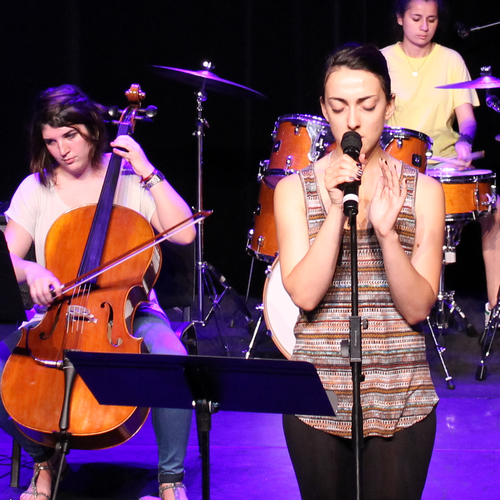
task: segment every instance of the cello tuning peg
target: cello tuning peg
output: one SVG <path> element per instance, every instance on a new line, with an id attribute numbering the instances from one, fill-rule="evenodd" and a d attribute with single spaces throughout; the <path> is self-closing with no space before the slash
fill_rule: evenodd
<path id="1" fill-rule="evenodd" d="M 144 110 L 147 117 L 151 119 L 155 117 L 157 114 L 158 110 L 156 106 L 152 105 L 150 105 Z"/>
<path id="2" fill-rule="evenodd" d="M 158 111 L 157 107 L 153 105 L 151 105 L 146 108 L 142 109 L 138 109 L 137 112 L 136 119 L 139 120 L 146 121 L 150 122 L 156 115 Z"/>
<path id="3" fill-rule="evenodd" d="M 114 120 L 118 119 L 120 117 L 122 112 L 121 112 L 117 106 L 112 106 L 107 108 L 107 112 L 110 117 Z"/>

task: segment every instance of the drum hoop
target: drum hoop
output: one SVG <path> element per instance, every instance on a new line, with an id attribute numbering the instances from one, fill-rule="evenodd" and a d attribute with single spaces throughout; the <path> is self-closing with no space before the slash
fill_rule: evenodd
<path id="1" fill-rule="evenodd" d="M 286 122 L 290 122 L 295 125 L 302 125 L 306 127 L 307 123 L 314 122 L 318 123 L 324 126 L 328 127 L 329 125 L 327 121 L 320 117 L 306 114 L 291 114 L 289 115 L 284 115 L 279 117 L 275 123 L 275 128 L 277 129 L 279 124 Z"/>
<path id="2" fill-rule="evenodd" d="M 441 175 L 434 175 L 428 168 L 427 175 L 434 178 L 444 184 L 472 184 L 483 181 L 492 180 L 496 180 L 496 175 L 494 172 L 487 170 L 481 170 L 482 173 L 473 173 L 472 174 L 473 170 L 460 172 L 455 172 L 456 175 L 452 175 L 444 173 Z"/>
<path id="3" fill-rule="evenodd" d="M 402 127 L 398 127 L 384 126 L 383 134 L 386 133 L 397 139 L 405 139 L 409 137 L 416 138 L 421 140 L 426 143 L 429 149 L 433 146 L 433 140 L 427 135 L 421 132 L 415 130 L 409 129 Z"/>
<path id="4" fill-rule="evenodd" d="M 264 286 L 263 295 L 263 313 L 266 326 L 271 332 L 273 341 L 282 354 L 288 359 L 290 359 L 292 355 L 280 340 L 278 332 L 274 329 L 272 324 L 268 306 L 269 288 L 271 284 L 271 280 L 273 273 L 279 272 L 280 274 L 279 278 L 275 281 L 272 282 L 278 284 L 279 288 L 285 290 L 281 278 L 281 272 L 279 260 L 279 256 L 277 256 L 272 264 Z M 288 305 L 296 309 L 298 317 L 299 312 L 299 308 L 293 304 L 293 303 L 290 297 L 289 300 Z M 286 309 L 286 305 L 282 308 Z"/>

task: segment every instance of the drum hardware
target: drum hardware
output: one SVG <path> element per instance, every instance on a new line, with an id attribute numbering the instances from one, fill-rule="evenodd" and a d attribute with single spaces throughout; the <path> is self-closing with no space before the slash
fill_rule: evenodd
<path id="1" fill-rule="evenodd" d="M 255 325 L 254 329 L 248 349 L 245 354 L 245 359 L 249 359 L 257 336 L 261 326 L 263 318 L 263 312 L 264 306 L 262 303 L 258 305 L 255 308 L 259 313 L 258 319 Z"/>
<path id="2" fill-rule="evenodd" d="M 246 98 L 261 99 L 267 99 L 264 95 L 249 88 L 221 78 L 212 72 L 213 66 L 211 62 L 205 61 L 202 66 L 206 69 L 199 71 L 193 71 L 169 67 L 153 66 L 155 72 L 163 77 L 196 87 L 200 90 L 196 91 L 197 117 L 196 131 L 192 134 L 197 137 L 197 199 L 196 210 L 201 211 L 203 204 L 203 147 L 204 127 L 209 125 L 203 115 L 203 104 L 207 99 L 207 91 L 214 91 Z M 204 240 L 203 236 L 204 226 L 203 222 L 199 224 L 196 239 L 196 273 L 197 279 L 196 302 L 196 318 L 194 322 L 204 326 L 211 316 L 222 299 L 232 288 L 227 282 L 224 276 L 204 260 Z M 251 317 L 246 305 L 235 292 L 234 296 L 239 307 L 243 312 L 248 323 L 253 324 Z M 204 316 L 203 300 L 206 289 L 212 305 L 208 313 Z M 218 294 L 216 287 L 217 281 L 223 290 Z M 225 346 L 227 352 L 227 342 Z"/>
<path id="3" fill-rule="evenodd" d="M 282 282 L 279 257 L 277 257 L 272 264 L 267 267 L 266 272 L 266 281 L 263 292 L 263 303 L 255 308 L 260 311 L 259 317 L 250 342 L 246 357 L 249 358 L 257 336 L 259 332 L 262 321 L 264 319 L 267 331 L 276 346 L 286 359 L 290 359 L 292 355 L 295 342 L 294 327 L 299 314 L 299 308 L 295 305 L 285 289 Z"/>
<path id="4" fill-rule="evenodd" d="M 469 323 L 464 313 L 455 300 L 454 295 L 455 291 L 446 291 L 444 285 L 444 273 L 445 265 L 456 262 L 456 248 L 459 242 L 461 232 L 466 221 L 445 224 L 445 244 L 443 248 L 443 259 L 438 292 L 437 300 L 430 315 L 427 318 L 427 323 L 441 363 L 444 371 L 448 389 L 456 389 L 452 378 L 448 371 L 443 355 L 446 349 L 438 343 L 438 338 L 442 338 L 443 330 L 449 328 L 449 321 L 452 314 L 456 313 L 463 319 L 466 324 L 466 333 L 470 336 L 477 336 L 477 332 L 473 325 Z"/>
<path id="5" fill-rule="evenodd" d="M 483 381 L 487 378 L 487 369 L 486 362 L 491 352 L 500 321 L 500 288 L 497 297 L 497 302 L 491 311 L 489 319 L 479 342 L 481 346 L 481 359 L 476 372 L 476 380 Z"/>

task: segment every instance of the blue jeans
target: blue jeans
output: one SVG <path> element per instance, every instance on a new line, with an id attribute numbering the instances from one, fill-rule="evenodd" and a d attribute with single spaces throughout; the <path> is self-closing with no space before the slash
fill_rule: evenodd
<path id="1" fill-rule="evenodd" d="M 178 409 L 152 408 L 152 421 L 158 446 L 159 461 L 158 468 L 158 479 L 160 483 L 166 483 L 182 481 L 184 474 L 184 461 L 186 454 L 192 416 L 192 410 Z M 153 354 L 186 354 L 185 348 L 171 328 L 169 320 L 162 311 L 143 307 L 135 314 L 134 325 L 134 336 L 142 339 L 149 352 Z"/>
<path id="2" fill-rule="evenodd" d="M 184 461 L 186 454 L 192 415 L 192 410 L 177 409 L 152 408 L 152 421 L 158 446 L 159 461 L 158 466 L 158 479 L 160 483 L 182 481 L 184 476 Z M 185 348 L 173 331 L 165 314 L 156 308 L 150 308 L 144 304 L 137 312 L 134 320 L 133 333 L 135 337 L 142 338 L 145 345 L 151 354 L 186 354 Z M 24 436 L 7 413 L 0 398 L 0 428 L 13 437 L 35 462 L 42 462 L 53 456 L 54 450 L 41 445 Z M 10 353 L 19 341 L 21 333 L 18 329 L 0 344 L 0 376 Z"/>

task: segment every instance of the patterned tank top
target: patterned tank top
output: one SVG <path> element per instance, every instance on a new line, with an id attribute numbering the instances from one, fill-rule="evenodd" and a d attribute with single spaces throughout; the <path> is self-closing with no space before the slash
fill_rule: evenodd
<path id="1" fill-rule="evenodd" d="M 424 335 L 412 329 L 394 306 L 383 264 L 382 251 L 372 228 L 358 230 L 358 271 L 359 315 L 368 322 L 367 328 L 362 329 L 362 372 L 365 380 L 361 384 L 361 397 L 364 436 L 391 437 L 396 431 L 410 426 L 426 417 L 437 403 L 438 398 L 433 385 L 427 360 Z M 341 357 L 340 341 L 349 339 L 349 318 L 352 314 L 351 301 L 350 229 L 345 229 L 343 237 L 342 250 L 332 283 L 323 299 L 314 310 L 307 312 L 301 310 L 294 330 L 296 341 L 292 359 L 311 362 L 315 365 L 325 390 L 332 391 L 338 396 L 338 409 L 335 417 L 298 416 L 302 421 L 318 429 L 346 438 L 351 438 L 352 374 L 349 358 Z M 407 196 L 395 225 L 400 241 L 409 258 L 412 252 L 416 224 L 414 207 L 418 170 L 403 164 L 402 175 L 407 181 Z M 318 187 L 313 164 L 299 171 L 305 197 L 310 243 L 312 244 L 327 214 Z"/>

